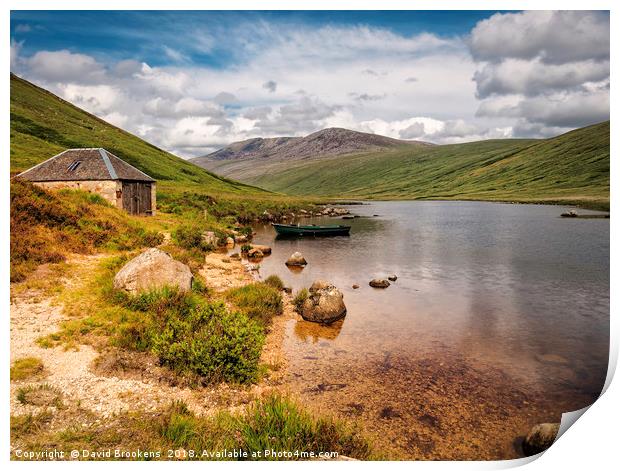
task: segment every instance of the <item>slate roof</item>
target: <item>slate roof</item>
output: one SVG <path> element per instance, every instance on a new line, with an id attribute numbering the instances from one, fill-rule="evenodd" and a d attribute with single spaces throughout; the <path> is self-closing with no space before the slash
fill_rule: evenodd
<path id="1" fill-rule="evenodd" d="M 129 164 L 103 148 L 85 148 L 83 149 L 69 149 L 17 175 L 20 179 L 37 182 L 54 181 L 106 180 L 128 180 L 150 182 L 156 182 L 153 178 Z"/>

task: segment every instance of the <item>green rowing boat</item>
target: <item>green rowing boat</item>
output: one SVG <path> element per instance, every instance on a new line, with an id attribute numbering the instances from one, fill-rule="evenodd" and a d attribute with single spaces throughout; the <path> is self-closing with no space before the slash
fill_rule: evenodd
<path id="1" fill-rule="evenodd" d="M 272 225 L 276 231 L 278 235 L 287 236 L 301 236 L 305 235 L 320 236 L 341 236 L 348 235 L 352 226 L 340 225 L 300 225 L 278 224 L 273 223 Z"/>

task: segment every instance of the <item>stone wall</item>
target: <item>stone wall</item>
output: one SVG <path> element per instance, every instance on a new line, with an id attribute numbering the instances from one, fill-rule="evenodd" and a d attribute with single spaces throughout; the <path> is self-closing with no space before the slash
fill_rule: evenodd
<path id="1" fill-rule="evenodd" d="M 114 206 L 122 209 L 122 205 L 121 198 L 116 195 L 120 195 L 121 185 L 121 181 L 111 181 L 63 181 L 41 182 L 33 182 L 34 184 L 46 189 L 54 190 L 63 189 L 77 189 L 99 194 L 101 196 L 107 201 Z"/>
<path id="2" fill-rule="evenodd" d="M 122 198 L 122 181 L 111 181 L 64 181 L 42 182 L 32 182 L 45 189 L 55 190 L 62 189 L 78 189 L 98 194 L 111 204 L 119 209 L 123 209 Z M 152 215 L 156 214 L 156 183 L 151 183 L 151 199 Z"/>
<path id="3" fill-rule="evenodd" d="M 152 215 L 155 216 L 157 207 L 156 204 L 156 184 L 154 181 L 151 185 L 151 201 Z"/>

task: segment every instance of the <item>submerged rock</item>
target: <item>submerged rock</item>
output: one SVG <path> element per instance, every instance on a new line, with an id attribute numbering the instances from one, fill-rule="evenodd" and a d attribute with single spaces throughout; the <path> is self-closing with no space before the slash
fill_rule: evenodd
<path id="1" fill-rule="evenodd" d="M 264 253 L 260 250 L 256 248 L 252 248 L 247 252 L 247 256 L 249 259 L 262 258 L 264 255 Z"/>
<path id="2" fill-rule="evenodd" d="M 114 288 L 133 294 L 144 291 L 161 288 L 165 286 L 175 287 L 182 291 L 190 291 L 193 278 L 190 268 L 186 265 L 173 259 L 170 255 L 157 248 L 150 248 L 124 265 L 114 278 L 113 284 Z"/>
<path id="3" fill-rule="evenodd" d="M 310 293 L 307 299 L 303 302 L 300 312 L 303 318 L 308 321 L 326 324 L 330 324 L 342 318 L 346 315 L 346 307 L 343 300 L 343 293 L 331 284 L 322 280 L 316 280 L 310 288 Z"/>
<path id="4" fill-rule="evenodd" d="M 560 423 L 543 423 L 534 426 L 527 435 L 522 445 L 525 456 L 531 456 L 542 452 L 549 448 L 554 442 L 558 434 Z"/>
<path id="5" fill-rule="evenodd" d="M 381 288 L 386 288 L 390 286 L 390 282 L 388 280 L 384 279 L 374 279 L 369 282 L 370 287 Z"/>
<path id="6" fill-rule="evenodd" d="M 271 254 L 272 250 L 271 247 L 266 245 L 253 244 L 250 246 L 254 249 L 258 249 L 259 250 L 265 255 Z"/>
<path id="7" fill-rule="evenodd" d="M 285 263 L 288 266 L 303 266 L 307 265 L 307 262 L 303 256 L 300 252 L 294 252 L 288 259 Z"/>
<path id="8" fill-rule="evenodd" d="M 354 289 L 359 289 L 359 284 L 353 284 L 352 287 Z"/>

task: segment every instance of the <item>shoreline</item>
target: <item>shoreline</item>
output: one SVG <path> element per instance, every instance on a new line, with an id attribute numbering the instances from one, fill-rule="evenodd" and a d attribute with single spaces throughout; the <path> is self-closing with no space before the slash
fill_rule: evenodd
<path id="1" fill-rule="evenodd" d="M 267 335 L 260 363 L 266 365 L 267 371 L 256 384 L 244 386 L 225 383 L 193 387 L 175 384 L 168 370 L 157 365 L 156 358 L 149 354 L 107 347 L 97 349 L 90 345 L 80 344 L 71 349 L 61 346 L 46 349 L 37 343 L 38 339 L 58 331 L 62 322 L 73 320 L 63 313 L 63 305 L 57 294 L 50 294 L 41 289 L 25 287 L 29 279 L 11 286 L 10 329 L 10 361 L 34 356 L 42 361 L 45 373 L 36 377 L 10 381 L 10 414 L 14 416 L 43 413 L 50 408 L 46 406 L 22 403 L 17 399 L 20 389 L 45 385 L 59 392 L 64 406 L 51 408 L 53 415 L 49 430 L 58 431 L 70 426 L 98 424 L 122 413 L 141 411 L 151 413 L 169 405 L 172 399 L 185 401 L 191 411 L 198 415 L 213 415 L 223 410 L 235 411 L 270 392 L 286 392 L 282 386 L 287 364 L 282 347 L 286 324 L 295 315 L 289 295 L 283 293 L 284 313 L 275 317 Z M 206 255 L 202 271 L 208 271 L 207 286 L 220 292 L 232 286 L 241 286 L 256 281 L 246 269 L 242 261 L 232 259 L 226 264 L 220 260 L 227 255 L 212 251 Z M 79 284 L 94 265 L 114 255 L 100 254 L 71 257 L 67 264 L 72 268 L 70 276 L 62 277 L 60 290 L 71 289 Z M 31 277 L 45 276 L 48 266 L 41 266 Z M 119 371 L 116 362 L 121 362 L 128 369 Z M 19 446 L 19 439 L 11 442 L 12 450 Z M 76 409 L 80 411 L 80 418 L 77 423 Z"/>

